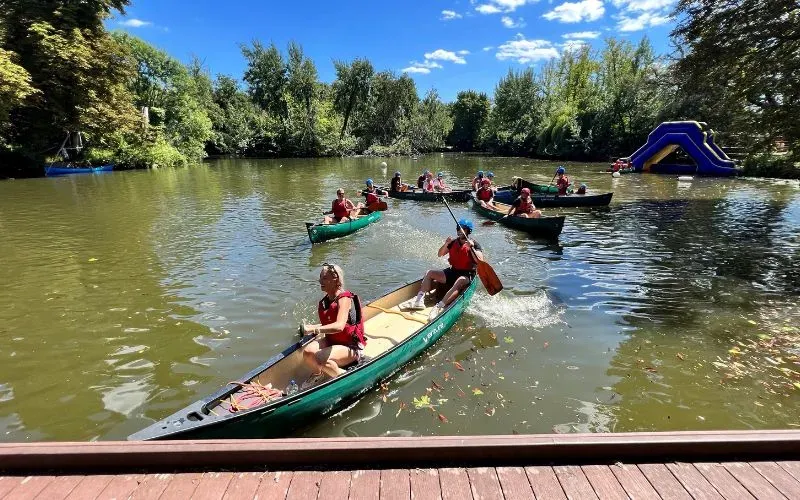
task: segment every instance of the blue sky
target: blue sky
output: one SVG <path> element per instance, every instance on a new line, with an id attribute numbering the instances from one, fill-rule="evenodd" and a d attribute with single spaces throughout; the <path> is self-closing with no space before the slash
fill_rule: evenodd
<path id="1" fill-rule="evenodd" d="M 587 43 L 597 48 L 602 47 L 604 37 L 615 36 L 637 43 L 646 33 L 658 53 L 669 52 L 668 36 L 673 24 L 668 15 L 676 0 L 446 0 L 393 2 L 389 1 L 297 1 L 288 3 L 268 0 L 234 0 L 227 3 L 207 0 L 133 0 L 125 16 L 118 15 L 107 22 L 108 28 L 125 30 L 148 41 L 185 62 L 194 54 L 201 58 L 213 75 L 222 73 L 241 79 L 245 64 L 238 45 L 258 39 L 265 43 L 273 41 L 283 50 L 290 39 L 299 42 L 316 64 L 322 81 L 331 82 L 335 77 L 332 60 L 365 57 L 371 60 L 377 70 L 405 71 L 414 78 L 420 94 L 435 87 L 445 101 L 453 100 L 458 91 L 471 88 L 491 94 L 498 80 L 511 68 L 539 67 L 545 61 L 560 54 L 574 44 Z"/>

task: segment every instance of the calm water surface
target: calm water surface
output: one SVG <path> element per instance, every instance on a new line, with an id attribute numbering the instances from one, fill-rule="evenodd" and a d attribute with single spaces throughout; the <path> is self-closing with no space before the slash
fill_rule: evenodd
<path id="1" fill-rule="evenodd" d="M 386 182 L 396 169 L 409 179 L 425 168 L 445 171 L 452 183 L 465 183 L 478 169 L 493 170 L 502 184 L 516 175 L 548 183 L 555 164 L 524 159 L 437 155 L 418 159 L 390 159 L 388 172 L 374 159 L 220 160 L 189 169 L 144 171 L 0 182 L 0 441 L 120 439 L 232 381 L 293 341 L 298 323 L 315 318 L 318 266 L 327 261 L 343 266 L 349 287 L 368 300 L 446 263 L 435 252 L 454 226 L 444 206 L 392 200 L 382 221 L 353 236 L 311 247 L 303 224 L 328 207 L 337 187 L 345 187 L 352 196 L 367 177 Z M 592 191 L 615 191 L 610 211 L 568 210 L 564 231 L 557 242 L 540 241 L 499 226 L 477 226 L 476 236 L 507 289 L 493 298 L 479 291 L 465 315 L 442 340 L 391 378 L 387 393 L 376 389 L 348 408 L 297 433 L 306 436 L 352 436 L 786 428 L 800 425 L 800 374 L 798 344 L 800 273 L 800 189 L 795 182 L 705 179 L 683 184 L 667 176 L 627 175 L 614 180 L 597 165 L 568 165 L 568 173 Z M 456 214 L 479 219 L 465 204 L 454 207 Z M 415 408 L 425 395 L 434 407 Z"/>

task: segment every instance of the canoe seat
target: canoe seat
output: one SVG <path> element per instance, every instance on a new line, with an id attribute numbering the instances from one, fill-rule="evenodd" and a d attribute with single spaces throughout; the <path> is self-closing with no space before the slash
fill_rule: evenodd
<path id="1" fill-rule="evenodd" d="M 399 307 L 395 306 L 389 309 L 395 313 L 381 312 L 364 322 L 367 341 L 363 354 L 370 357 L 376 357 L 402 342 L 427 323 L 427 318 L 431 307 L 416 312 L 400 311 Z M 413 320 L 396 313 L 402 313 L 410 317 L 419 318 L 420 322 Z"/>

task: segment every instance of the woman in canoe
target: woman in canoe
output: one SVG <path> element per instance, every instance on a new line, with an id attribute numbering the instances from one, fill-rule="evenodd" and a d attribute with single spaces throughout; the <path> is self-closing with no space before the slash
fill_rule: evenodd
<path id="1" fill-rule="evenodd" d="M 426 174 L 425 175 L 426 177 L 422 187 L 423 191 L 428 192 L 433 192 L 434 190 L 434 185 L 435 181 L 434 181 L 432 173 L 426 170 Z"/>
<path id="2" fill-rule="evenodd" d="M 472 221 L 465 219 L 461 219 L 457 222 L 463 231 L 456 227 L 457 236 L 455 240 L 448 237 L 437 253 L 439 257 L 447 255 L 451 267 L 443 270 L 429 270 L 425 275 L 416 298 L 411 300 L 410 309 L 424 310 L 424 295 L 431 290 L 434 282 L 444 283 L 448 290 L 443 299 L 434 306 L 430 312 L 428 319 L 432 320 L 457 297 L 459 293 L 467 287 L 476 274 L 477 259 L 483 259 L 481 246 L 474 240 L 468 238 L 474 227 Z"/>
<path id="3" fill-rule="evenodd" d="M 563 166 L 559 166 L 557 170 L 557 177 L 556 185 L 558 189 L 558 195 L 566 195 L 568 187 L 570 186 L 570 182 L 568 177 L 565 173 L 565 169 Z"/>
<path id="4" fill-rule="evenodd" d="M 430 173 L 427 169 L 418 177 L 417 182 L 417 187 L 421 189 L 424 189 L 424 185 Z"/>
<path id="5" fill-rule="evenodd" d="M 365 206 L 369 207 L 374 204 L 382 200 L 380 200 L 379 196 L 384 196 L 388 194 L 384 191 L 380 190 L 375 187 L 372 179 L 366 179 L 366 188 L 363 193 L 365 197 Z"/>
<path id="6" fill-rule="evenodd" d="M 481 187 L 476 191 L 476 197 L 482 207 L 486 208 L 495 209 L 494 201 L 493 200 L 494 192 L 491 187 L 491 181 L 488 179 L 483 179 L 481 183 Z"/>
<path id="7" fill-rule="evenodd" d="M 345 198 L 344 189 L 340 188 L 337 191 L 337 199 L 332 202 L 331 210 L 324 213 L 326 216 L 322 224 L 332 224 L 350 221 L 350 212 L 359 208 L 349 200 Z"/>
<path id="8" fill-rule="evenodd" d="M 444 180 L 444 176 L 443 172 L 439 172 L 436 179 L 432 181 L 433 185 L 433 190 L 439 192 L 450 192 L 451 190 Z"/>
<path id="9" fill-rule="evenodd" d="M 308 324 L 303 326 L 304 334 L 325 334 L 324 339 L 312 341 L 303 350 L 304 361 L 313 369 L 312 378 L 323 373 L 333 378 L 345 372 L 344 368 L 360 360 L 362 351 L 366 343 L 360 302 L 358 296 L 345 289 L 343 271 L 339 266 L 325 263 L 320 271 L 319 280 L 320 288 L 325 294 L 318 304 L 319 324 Z"/>
<path id="10" fill-rule="evenodd" d="M 401 174 L 399 171 L 395 172 L 394 176 L 391 180 L 390 188 L 390 192 L 397 192 L 406 191 L 410 187 L 406 184 L 402 183 Z"/>
<path id="11" fill-rule="evenodd" d="M 541 217 L 542 213 L 541 211 L 536 209 L 532 201 L 530 188 L 522 188 L 520 196 L 512 203 L 506 217 L 515 216 L 529 218 L 537 218 Z"/>
<path id="12" fill-rule="evenodd" d="M 482 181 L 484 180 L 484 173 L 481 169 L 481 171 L 478 171 L 475 178 L 473 178 L 471 185 L 473 191 L 477 191 L 482 185 Z"/>

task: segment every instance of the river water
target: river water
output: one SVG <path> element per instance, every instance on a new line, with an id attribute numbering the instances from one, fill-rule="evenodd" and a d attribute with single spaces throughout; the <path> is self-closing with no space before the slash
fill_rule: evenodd
<path id="1" fill-rule="evenodd" d="M 455 226 L 443 205 L 391 200 L 382 221 L 346 238 L 312 246 L 303 225 L 329 206 L 340 185 L 354 196 L 367 177 L 386 183 L 396 169 L 411 180 L 424 168 L 445 172 L 451 184 L 465 184 L 478 169 L 494 171 L 502 184 L 515 175 L 547 183 L 556 164 L 518 158 L 436 155 L 418 159 L 389 159 L 389 169 L 381 169 L 379 159 L 214 160 L 192 168 L 0 181 L 0 441 L 119 439 L 236 379 L 294 340 L 298 323 L 314 319 L 320 293 L 316 280 L 322 262 L 338 262 L 345 270 L 348 287 L 368 300 L 445 264 L 435 252 Z M 588 183 L 590 192 L 615 191 L 610 210 L 564 210 L 568 220 L 558 242 L 539 241 L 500 226 L 484 226 L 465 203 L 453 207 L 457 215 L 476 219 L 476 236 L 506 288 L 493 298 L 480 288 L 462 319 L 435 345 L 392 377 L 385 392 L 377 388 L 351 406 L 296 433 L 300 436 L 444 435 L 790 428 L 800 425 L 800 372 L 798 365 L 800 266 L 800 188 L 797 183 L 749 179 L 699 179 L 681 184 L 673 177 L 642 174 L 612 179 L 601 164 L 566 165 L 573 180 Z"/>

